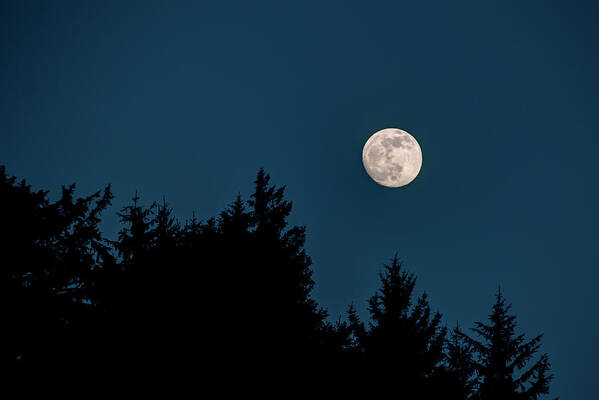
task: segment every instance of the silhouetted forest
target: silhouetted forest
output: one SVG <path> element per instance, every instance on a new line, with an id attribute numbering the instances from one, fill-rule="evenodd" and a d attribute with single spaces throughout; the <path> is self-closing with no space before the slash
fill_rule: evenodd
<path id="1" fill-rule="evenodd" d="M 292 204 L 284 198 L 284 187 L 276 187 L 262 169 L 257 174 L 254 191 L 246 201 L 240 195 L 217 216 L 201 222 L 194 217 L 180 224 L 165 199 L 144 208 L 137 195 L 118 213 L 122 226 L 115 242 L 106 238 L 99 229 L 101 215 L 114 198 L 109 186 L 87 197 L 76 197 L 74 185 L 63 187 L 60 200 L 49 202 L 46 191 L 33 191 L 29 185 L 10 176 L 0 167 L 0 244 L 4 363 L 16 374 L 32 376 L 41 373 L 82 371 L 117 375 L 144 372 L 155 376 L 176 374 L 206 380 L 250 376 L 283 376 L 304 383 L 328 378 L 347 388 L 361 383 L 391 392 L 399 399 L 447 399 L 510 400 L 539 399 L 549 392 L 551 377 L 548 355 L 540 353 L 541 335 L 528 340 L 516 330 L 516 320 L 500 291 L 489 315 L 470 330 L 444 327 L 441 313 L 432 311 L 426 294 L 415 297 L 416 276 L 405 269 L 397 254 L 381 269 L 380 286 L 368 303 L 369 320 L 362 321 L 351 304 L 345 317 L 330 323 L 326 311 L 312 299 L 311 260 L 304 248 L 306 229 L 302 226 L 287 226 Z"/>

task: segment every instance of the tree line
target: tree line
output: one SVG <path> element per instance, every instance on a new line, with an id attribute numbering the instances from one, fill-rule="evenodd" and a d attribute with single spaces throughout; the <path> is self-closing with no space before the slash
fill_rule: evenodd
<path id="1" fill-rule="evenodd" d="M 401 399 L 511 400 L 540 399 L 548 393 L 552 375 L 547 354 L 539 354 L 542 335 L 528 339 L 516 331 L 516 318 L 499 290 L 487 320 L 477 323 L 468 333 L 459 326 L 449 329 L 444 326 L 441 313 L 432 311 L 426 293 L 415 297 L 416 278 L 396 254 L 380 272 L 380 286 L 368 303 L 369 320 L 362 321 L 353 305 L 349 306 L 345 317 L 331 323 L 325 310 L 312 299 L 311 260 L 304 249 L 306 227 L 287 225 L 293 204 L 284 197 L 285 186 L 276 187 L 262 168 L 257 174 L 254 191 L 246 201 L 240 195 L 216 217 L 201 221 L 193 217 L 180 224 L 165 199 L 143 207 L 137 194 L 118 214 L 122 226 L 115 241 L 105 238 L 99 228 L 102 213 L 114 199 L 110 186 L 86 197 L 76 197 L 74 185 L 63 187 L 59 201 L 48 201 L 47 191 L 35 191 L 25 182 L 8 175 L 0 166 L 0 251 L 4 364 L 16 374 L 29 375 L 51 371 L 73 371 L 125 373 L 130 371 L 191 376 L 202 370 L 202 377 L 282 376 L 308 384 L 318 379 L 342 379 L 344 386 L 361 383 L 389 391 Z"/>

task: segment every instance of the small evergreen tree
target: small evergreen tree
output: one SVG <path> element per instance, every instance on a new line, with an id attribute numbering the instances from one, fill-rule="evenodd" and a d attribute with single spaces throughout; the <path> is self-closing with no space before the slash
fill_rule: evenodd
<path id="1" fill-rule="evenodd" d="M 180 225 L 172 214 L 172 209 L 166 201 L 166 199 L 163 195 L 162 203 L 157 205 L 155 215 L 151 224 L 153 228 L 151 232 L 154 240 L 154 247 L 158 249 L 163 253 L 173 250 L 178 244 L 180 232 Z"/>
<path id="2" fill-rule="evenodd" d="M 364 343 L 367 336 L 367 332 L 364 323 L 360 319 L 357 313 L 356 307 L 352 304 L 348 307 L 347 314 L 348 326 L 350 330 L 348 337 L 348 343 L 347 348 L 352 351 L 360 355 L 364 353 Z"/>
<path id="3" fill-rule="evenodd" d="M 132 199 L 132 204 L 124 207 L 118 215 L 121 222 L 125 225 L 118 234 L 118 241 L 114 244 L 121 258 L 124 266 L 130 265 L 135 262 L 137 257 L 141 257 L 152 245 L 152 217 L 155 207 L 154 203 L 148 208 L 138 205 L 139 197 L 137 191 Z"/>
<path id="4" fill-rule="evenodd" d="M 225 235 L 229 235 L 233 237 L 237 240 L 247 239 L 247 235 L 250 229 L 252 223 L 252 219 L 246 208 L 244 201 L 242 199 L 240 194 L 238 194 L 234 202 L 225 210 L 220 215 L 220 228 Z"/>
<path id="5" fill-rule="evenodd" d="M 291 202 L 284 200 L 284 196 L 285 186 L 277 188 L 276 186 L 270 184 L 270 176 L 261 168 L 258 172 L 256 180 L 254 182 L 255 186 L 255 190 L 248 203 L 251 208 L 251 214 L 256 232 L 262 235 L 270 235 L 271 237 L 279 239 L 281 234 L 287 225 L 286 219 L 290 214 L 292 207 Z"/>
<path id="6" fill-rule="evenodd" d="M 477 322 L 472 330 L 482 339 L 476 340 L 462 333 L 458 333 L 476 350 L 477 359 L 474 365 L 480 377 L 480 383 L 475 398 L 481 400 L 535 400 L 549 392 L 549 385 L 552 378 L 548 356 L 544 354 L 527 369 L 526 366 L 540 348 L 541 334 L 527 341 L 524 334 L 516 335 L 516 316 L 508 314 L 512 305 L 507 305 L 500 289 L 496 295 L 496 301 L 492 308 L 488 324 Z"/>
<path id="7" fill-rule="evenodd" d="M 476 371 L 474 364 L 474 351 L 473 347 L 463 336 L 458 323 L 446 341 L 446 355 L 444 368 L 439 377 L 441 382 L 442 390 L 446 399 L 451 400 L 471 400 L 477 384 Z"/>

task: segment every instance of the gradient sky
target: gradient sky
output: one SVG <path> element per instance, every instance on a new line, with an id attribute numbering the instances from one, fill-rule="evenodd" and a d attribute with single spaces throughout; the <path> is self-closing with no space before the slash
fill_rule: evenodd
<path id="1" fill-rule="evenodd" d="M 249 195 L 257 169 L 264 166 L 275 183 L 288 185 L 287 196 L 294 202 L 293 223 L 308 225 L 307 250 L 314 260 L 315 297 L 336 319 L 352 300 L 365 316 L 366 300 L 377 290 L 380 267 L 397 250 L 418 277 L 417 290 L 426 290 L 448 325 L 471 326 L 473 321 L 486 318 L 499 284 L 518 315 L 520 326 L 529 336 L 544 331 L 544 350 L 549 353 L 556 376 L 552 393 L 566 399 L 590 399 L 596 395 L 599 322 L 597 307 L 599 195 L 597 150 L 599 126 L 599 7 L 592 1 L 381 1 L 255 2 L 242 1 L 150 2 L 31 2 L 18 0 L 0 3 L 0 162 L 8 171 L 57 197 L 61 184 L 76 183 L 82 196 L 111 183 L 117 198 L 105 217 L 104 229 L 112 236 L 118 228 L 116 213 L 138 190 L 147 203 L 166 195 L 179 218 L 213 216 L 240 193 Z M 391 189 L 379 186 L 367 176 L 361 162 L 361 148 L 373 131 L 394 126 L 412 133 L 422 146 L 424 162 L 420 175 L 407 188 Z"/>

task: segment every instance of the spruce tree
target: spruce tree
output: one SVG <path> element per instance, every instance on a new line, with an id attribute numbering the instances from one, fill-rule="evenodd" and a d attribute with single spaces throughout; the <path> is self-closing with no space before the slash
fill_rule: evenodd
<path id="1" fill-rule="evenodd" d="M 120 221 L 124 225 L 118 235 L 118 241 L 114 244 L 121 258 L 122 262 L 125 267 L 130 266 L 135 263 L 136 259 L 143 256 L 152 245 L 152 216 L 156 206 L 154 203 L 148 208 L 138 205 L 139 197 L 137 191 L 132 199 L 132 204 L 124 207 L 118 214 Z"/>
<path id="2" fill-rule="evenodd" d="M 270 184 L 270 175 L 265 172 L 262 167 L 258 172 L 256 180 L 254 182 L 255 186 L 255 190 L 248 203 L 251 208 L 253 221 L 256 232 L 262 235 L 270 235 L 274 238 L 280 239 L 280 236 L 287 224 L 287 218 L 290 214 L 292 207 L 291 202 L 284 200 L 284 196 L 285 186 L 279 187 Z"/>
<path id="3" fill-rule="evenodd" d="M 443 347 L 446 330 L 441 325 L 441 313 L 431 311 L 426 293 L 417 298 L 413 305 L 413 292 L 416 281 L 414 274 L 404 270 L 402 261 L 395 255 L 390 265 L 384 265 L 384 272 L 380 274 L 381 288 L 370 300 L 369 307 L 371 318 L 370 328 L 364 342 L 367 367 L 374 375 L 382 377 L 381 382 L 412 398 L 430 398 L 432 378 L 443 358 Z"/>
<path id="4" fill-rule="evenodd" d="M 364 323 L 360 319 L 357 313 L 356 307 L 352 303 L 348 308 L 347 313 L 348 327 L 350 331 L 348 334 L 348 343 L 347 348 L 352 351 L 358 354 L 363 354 L 364 350 L 364 344 L 367 336 L 367 332 Z"/>
<path id="5" fill-rule="evenodd" d="M 248 260 L 253 273 L 248 282 L 252 282 L 255 300 L 256 322 L 260 325 L 262 334 L 260 340 L 266 351 L 275 357 L 298 361 L 305 360 L 319 352 L 322 348 L 326 312 L 318 308 L 316 303 L 310 296 L 314 283 L 312 279 L 311 260 L 303 248 L 306 237 L 304 226 L 287 227 L 287 220 L 293 205 L 284 199 L 284 187 L 277 187 L 270 184 L 270 176 L 260 169 L 255 180 L 255 190 L 248 202 L 251 222 L 251 255 Z"/>
<path id="6" fill-rule="evenodd" d="M 75 198 L 75 185 L 63 187 L 61 197 L 57 202 L 47 200 L 47 191 L 35 191 L 24 181 L 17 182 L 16 178 L 7 176 L 4 166 L 0 166 L 0 279 L 1 307 L 3 311 L 4 341 L 2 354 L 8 356 L 7 364 L 18 364 L 25 367 L 50 366 L 67 368 L 76 364 L 75 359 L 87 343 L 85 332 L 85 322 L 91 318 L 93 308 L 90 299 L 93 288 L 92 276 L 110 256 L 108 245 L 99 230 L 100 215 L 111 202 L 112 196 L 109 186 L 89 196 Z"/>
<path id="7" fill-rule="evenodd" d="M 449 400 L 468 400 L 473 398 L 473 394 L 477 386 L 477 382 L 476 370 L 474 364 L 474 348 L 463 336 L 459 324 L 457 324 L 448 337 L 445 344 L 446 354 L 445 361 L 443 368 L 437 376 L 438 381 L 445 398 Z"/>
<path id="8" fill-rule="evenodd" d="M 249 231 L 252 222 L 250 214 L 247 212 L 245 203 L 242 199 L 240 194 L 238 194 L 234 202 L 221 212 L 219 221 L 221 230 L 225 235 L 230 235 L 232 239 L 239 240 L 247 239 L 247 235 Z"/>
<path id="9" fill-rule="evenodd" d="M 335 357 L 337 372 L 346 379 L 363 379 L 362 372 L 365 362 L 365 342 L 368 334 L 364 323 L 360 320 L 355 307 L 352 303 L 346 311 L 346 315 L 347 321 L 342 322 L 338 322 L 333 331 L 337 338 L 337 342 L 333 347 L 337 352 Z"/>
<path id="10" fill-rule="evenodd" d="M 173 250 L 178 244 L 180 233 L 180 226 L 173 215 L 172 210 L 167 202 L 165 197 L 163 196 L 162 202 L 156 206 L 156 211 L 152 222 L 153 228 L 151 232 L 153 236 L 154 243 L 154 247 L 164 253 Z"/>
<path id="11" fill-rule="evenodd" d="M 505 299 L 499 290 L 489 318 L 489 323 L 477 322 L 472 330 L 481 340 L 474 339 L 462 333 L 460 335 L 472 345 L 477 354 L 477 358 L 474 364 L 480 378 L 480 382 L 475 398 L 481 400 L 536 400 L 549 393 L 549 386 L 552 376 L 549 372 L 550 366 L 547 354 L 542 354 L 536 362 L 526 368 L 540 348 L 542 335 L 538 335 L 529 340 L 525 340 L 525 334 L 516 335 L 516 316 L 510 313 L 511 305 L 506 304 Z"/>

